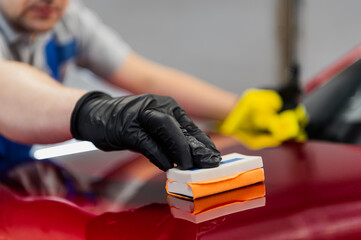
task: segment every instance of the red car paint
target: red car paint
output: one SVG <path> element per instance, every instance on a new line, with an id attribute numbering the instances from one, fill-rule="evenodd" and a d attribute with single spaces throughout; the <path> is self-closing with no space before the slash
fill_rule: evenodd
<path id="1" fill-rule="evenodd" d="M 1 198 L 0 211 L 0 235 L 5 239 L 171 239 L 240 239 L 244 238 L 251 239 L 357 239 L 361 237 L 361 167 L 361 147 L 313 141 L 302 143 L 289 142 L 279 147 L 253 151 L 228 138 L 215 136 L 214 140 L 221 149 L 223 154 L 234 152 L 262 156 L 265 170 L 266 202 L 265 206 L 220 217 L 198 224 L 173 217 L 167 203 L 167 195 L 164 188 L 166 175 L 155 168 L 139 170 L 137 174 L 129 175 L 129 164 L 133 165 L 148 163 L 146 158 L 139 156 L 124 166 L 119 167 L 114 173 L 107 177 L 96 188 L 102 188 L 102 192 L 98 194 L 97 200 L 75 205 L 65 200 L 53 199 L 46 197 L 21 197 L 3 187 L 0 193 Z M 132 184 L 135 180 L 144 178 L 144 172 L 152 172 L 133 195 L 123 202 L 113 197 L 116 192 L 124 190 L 128 184 Z M 119 210 L 113 211 L 115 205 Z"/>
<path id="2" fill-rule="evenodd" d="M 353 63 L 357 60 L 361 58 L 361 44 L 351 50 L 340 59 L 327 68 L 316 75 L 315 77 L 308 81 L 304 87 L 305 93 L 308 94 L 312 93 L 314 90 L 320 87 L 335 76 L 344 70 Z"/>

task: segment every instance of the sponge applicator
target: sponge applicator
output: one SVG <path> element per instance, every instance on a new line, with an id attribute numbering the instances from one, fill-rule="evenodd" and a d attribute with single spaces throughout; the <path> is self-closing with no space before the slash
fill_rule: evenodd
<path id="1" fill-rule="evenodd" d="M 264 175 L 262 158 L 259 156 L 249 156 L 236 153 L 232 153 L 222 157 L 222 161 L 220 162 L 220 166 L 215 168 L 201 169 L 182 170 L 175 168 L 169 169 L 167 172 L 167 179 L 166 187 L 168 194 L 191 199 L 195 199 L 223 192 L 242 187 L 254 184 L 255 183 L 264 181 Z"/>

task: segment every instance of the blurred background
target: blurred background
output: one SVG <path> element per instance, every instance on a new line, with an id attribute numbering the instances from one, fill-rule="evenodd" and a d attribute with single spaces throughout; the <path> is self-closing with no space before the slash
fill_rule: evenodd
<path id="1" fill-rule="evenodd" d="M 297 0 L 293 1 L 283 0 L 229 0 L 225 1 L 211 0 L 185 0 L 181 1 L 171 0 L 109 0 L 105 1 L 83 0 L 86 5 L 97 12 L 105 23 L 116 29 L 123 39 L 138 53 L 152 60 L 187 72 L 219 86 L 240 94 L 245 88 L 256 87 L 275 86 L 285 81 L 287 69 L 291 62 L 297 62 L 300 66 L 300 80 L 304 83 L 324 68 L 361 42 L 361 33 L 359 29 L 361 1 L 355 0 L 340 1 L 336 0 Z M 69 75 L 67 85 L 89 89 L 99 87 L 99 83 L 93 82 L 87 73 L 77 72 Z M 91 82 L 90 86 L 84 86 L 83 81 Z M 103 90 L 114 92 L 106 86 Z M 82 81 L 78 81 L 79 73 L 81 77 Z"/>
<path id="2" fill-rule="evenodd" d="M 194 75 L 204 80 L 241 95 L 245 89 L 252 87 L 275 87 L 287 81 L 287 71 L 294 62 L 300 66 L 299 80 L 303 84 L 356 46 L 361 43 L 361 33 L 359 29 L 361 1 L 357 0 L 340 1 L 336 0 L 266 0 L 229 0 L 225 1 L 213 0 L 185 0 L 181 1 L 171 0 L 109 0 L 105 1 L 81 0 L 90 8 L 100 16 L 105 23 L 115 29 L 120 35 L 135 51 L 149 59 Z M 90 90 L 100 89 L 115 96 L 124 94 L 124 92 L 115 90 L 106 84 L 96 80 L 92 74 L 84 70 L 72 69 L 65 80 L 65 85 Z M 98 151 L 92 151 L 95 160 L 105 155 L 117 162 L 120 153 L 105 153 Z M 70 156 L 69 164 L 78 163 L 84 167 L 84 161 L 89 162 L 82 154 L 78 154 L 80 160 L 74 161 L 74 155 Z M 94 145 L 78 146 L 79 151 L 95 150 Z M 40 148 L 48 146 L 35 146 L 33 152 Z M 68 152 L 71 150 L 59 149 L 58 152 Z M 76 146 L 70 145 L 72 152 Z M 109 161 L 110 169 L 114 161 Z M 46 155 L 40 158 L 51 157 Z"/>

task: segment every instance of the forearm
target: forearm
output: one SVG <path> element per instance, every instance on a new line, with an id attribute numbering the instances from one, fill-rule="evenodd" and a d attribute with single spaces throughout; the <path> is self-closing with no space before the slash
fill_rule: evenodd
<path id="1" fill-rule="evenodd" d="M 52 79 L 47 75 L 25 64 L 14 62 L 0 61 L 0 95 L 0 133 L 12 140 L 28 144 L 41 143 L 54 143 L 72 138 L 70 131 L 70 120 L 71 114 L 76 102 L 85 92 L 81 90 L 72 89 L 63 86 Z"/>
<path id="2" fill-rule="evenodd" d="M 235 104 L 238 97 L 234 94 L 221 89 L 198 79 L 192 76 L 148 61 L 140 57 L 133 53 L 129 57 L 123 66 L 112 76 L 111 81 L 115 84 L 128 90 L 136 94 L 149 93 L 171 96 L 176 99 L 189 115 L 202 118 L 217 120 L 224 120 Z"/>

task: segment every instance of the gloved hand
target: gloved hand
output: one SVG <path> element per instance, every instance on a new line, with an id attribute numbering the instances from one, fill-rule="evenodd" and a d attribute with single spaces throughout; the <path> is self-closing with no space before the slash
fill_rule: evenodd
<path id="1" fill-rule="evenodd" d="M 260 89 L 248 89 L 242 96 L 233 110 L 222 123 L 218 129 L 220 133 L 233 135 L 251 148 L 258 148 L 276 146 L 286 140 L 294 139 L 300 141 L 304 141 L 307 137 L 304 129 L 309 119 L 303 106 L 299 104 L 295 104 L 291 107 L 287 106 L 287 110 L 284 105 L 286 105 L 281 96 L 277 91 Z"/>
<path id="2" fill-rule="evenodd" d="M 217 167 L 221 159 L 219 152 L 209 137 L 200 130 L 191 120 L 175 100 L 169 97 L 148 94 L 144 95 L 128 96 L 114 98 L 102 92 L 91 92 L 84 95 L 77 103 L 73 111 L 71 121 L 71 132 L 75 139 L 92 141 L 95 146 L 104 151 L 119 150 L 127 149 L 140 152 L 148 158 L 151 162 L 164 171 L 174 167 L 175 162 L 180 169 L 203 168 Z"/>

